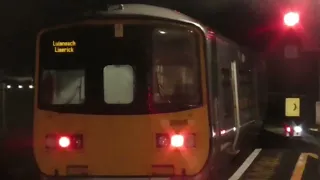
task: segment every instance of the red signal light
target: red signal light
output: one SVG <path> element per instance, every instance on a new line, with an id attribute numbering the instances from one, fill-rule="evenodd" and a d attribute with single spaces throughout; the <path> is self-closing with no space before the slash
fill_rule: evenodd
<path id="1" fill-rule="evenodd" d="M 70 138 L 66 136 L 62 136 L 61 138 L 60 136 L 58 143 L 59 141 L 59 145 L 61 148 L 65 148 L 70 147 L 68 146 L 72 143 L 71 142 Z"/>
<path id="2" fill-rule="evenodd" d="M 292 27 L 298 24 L 300 20 L 300 18 L 299 13 L 295 12 L 289 12 L 285 14 L 284 17 L 284 24 L 287 26 Z"/>

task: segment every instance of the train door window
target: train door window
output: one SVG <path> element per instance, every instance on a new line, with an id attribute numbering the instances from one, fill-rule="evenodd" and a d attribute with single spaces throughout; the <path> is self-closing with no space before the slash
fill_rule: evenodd
<path id="1" fill-rule="evenodd" d="M 85 97 L 85 82 L 84 78 L 85 74 L 84 70 L 44 70 L 42 77 L 41 86 L 41 93 L 40 95 L 43 103 L 48 104 L 83 104 Z"/>
<path id="2" fill-rule="evenodd" d="M 133 102 L 134 98 L 134 93 L 135 85 L 134 81 L 135 77 L 133 68 L 129 65 L 109 65 L 104 68 L 103 72 L 104 76 L 104 99 L 107 104 L 129 104 Z"/>
<path id="3" fill-rule="evenodd" d="M 224 105 L 225 117 L 231 117 L 233 114 L 233 93 L 231 83 L 231 72 L 229 68 L 223 68 L 221 69 L 222 77 L 222 85 L 223 93 Z"/>
<path id="4" fill-rule="evenodd" d="M 255 96 L 254 91 L 253 78 L 251 70 L 247 67 L 239 67 L 241 68 L 239 71 L 239 84 L 241 88 L 240 87 L 239 96 L 239 107 L 241 111 L 242 117 L 243 120 L 246 121 L 252 120 L 253 112 L 254 105 L 253 107 L 254 99 Z"/>
<path id="5" fill-rule="evenodd" d="M 211 74 L 213 83 L 211 84 L 213 85 L 212 90 L 213 88 L 213 93 L 216 94 L 218 90 L 218 87 L 220 86 L 216 86 L 215 83 L 216 82 L 218 81 L 218 74 L 219 72 L 217 71 L 218 67 L 217 54 L 217 47 L 216 43 L 215 38 L 209 38 L 210 43 L 211 47 L 211 62 L 212 66 L 210 74 Z"/>
<path id="6" fill-rule="evenodd" d="M 216 38 L 216 53 L 218 63 L 219 81 L 220 85 L 219 92 L 219 96 L 223 106 L 221 108 L 222 117 L 225 120 L 221 122 L 221 128 L 226 128 L 228 129 L 234 127 L 234 122 L 235 122 L 233 118 L 234 114 L 233 109 L 234 105 L 233 98 L 233 90 L 231 82 L 232 78 L 231 69 L 231 60 L 232 62 L 234 52 L 232 47 L 228 45 L 230 44 L 229 43 L 220 38 Z"/>

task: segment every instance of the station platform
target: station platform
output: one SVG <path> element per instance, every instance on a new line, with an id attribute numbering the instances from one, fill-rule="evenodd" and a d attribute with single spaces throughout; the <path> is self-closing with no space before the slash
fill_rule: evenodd
<path id="1" fill-rule="evenodd" d="M 260 141 L 265 145 L 255 149 L 246 158 L 229 179 L 230 180 L 302 180 L 320 180 L 320 131 L 305 129 L 301 136 L 293 136 L 289 137 L 287 136 L 283 127 L 276 126 L 272 127 L 266 127 L 264 134 Z"/>
<path id="2" fill-rule="evenodd" d="M 320 174 L 318 168 L 319 161 L 317 155 L 313 153 L 293 151 L 291 150 L 275 149 L 271 150 L 255 149 L 242 165 L 238 169 L 228 180 L 302 180 L 316 180 L 320 179 Z"/>

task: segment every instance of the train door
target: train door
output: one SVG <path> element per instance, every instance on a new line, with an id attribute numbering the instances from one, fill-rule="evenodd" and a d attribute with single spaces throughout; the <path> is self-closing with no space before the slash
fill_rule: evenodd
<path id="1" fill-rule="evenodd" d="M 231 80 L 233 97 L 233 105 L 234 117 L 235 125 L 234 130 L 236 130 L 234 139 L 232 147 L 232 151 L 236 150 L 236 148 L 237 142 L 239 138 L 241 125 L 240 120 L 240 116 L 239 101 L 239 97 L 238 74 L 237 59 L 233 59 L 231 62 Z"/>
<path id="2" fill-rule="evenodd" d="M 218 108 L 219 120 L 219 137 L 221 157 L 219 158 L 224 158 L 224 162 L 230 162 L 226 159 L 232 158 L 234 154 L 233 155 L 232 148 L 234 143 L 235 137 L 235 130 L 236 126 L 234 106 L 235 95 L 234 92 L 234 79 L 236 78 L 232 72 L 232 63 L 235 56 L 235 52 L 228 42 L 225 41 L 218 38 L 216 38 L 216 56 L 217 60 L 218 84 L 217 82 L 218 88 L 218 100 L 219 104 Z"/>
<path id="3" fill-rule="evenodd" d="M 256 100 L 257 98 L 257 94 L 255 86 L 255 72 L 254 63 L 252 57 L 250 53 L 244 53 L 236 50 L 238 55 L 235 61 L 232 65 L 234 72 L 234 95 L 236 97 L 234 102 L 235 106 L 235 112 L 236 130 L 237 128 L 235 140 L 233 145 L 233 149 L 250 149 L 253 142 L 255 142 L 258 134 L 260 130 L 261 123 L 259 123 L 258 114 L 258 105 Z"/>

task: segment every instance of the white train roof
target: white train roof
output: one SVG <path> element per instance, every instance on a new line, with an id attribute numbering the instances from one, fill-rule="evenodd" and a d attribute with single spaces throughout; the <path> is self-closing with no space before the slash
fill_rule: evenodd
<path id="1" fill-rule="evenodd" d="M 184 14 L 177 11 L 162 7 L 155 6 L 151 5 L 141 4 L 119 4 L 121 5 L 117 5 L 109 6 L 109 7 L 107 11 L 99 12 L 99 14 L 104 15 L 121 15 L 125 16 L 132 15 L 138 15 L 150 17 L 160 18 L 179 21 L 193 24 L 198 25 L 202 25 L 198 21 Z"/>

